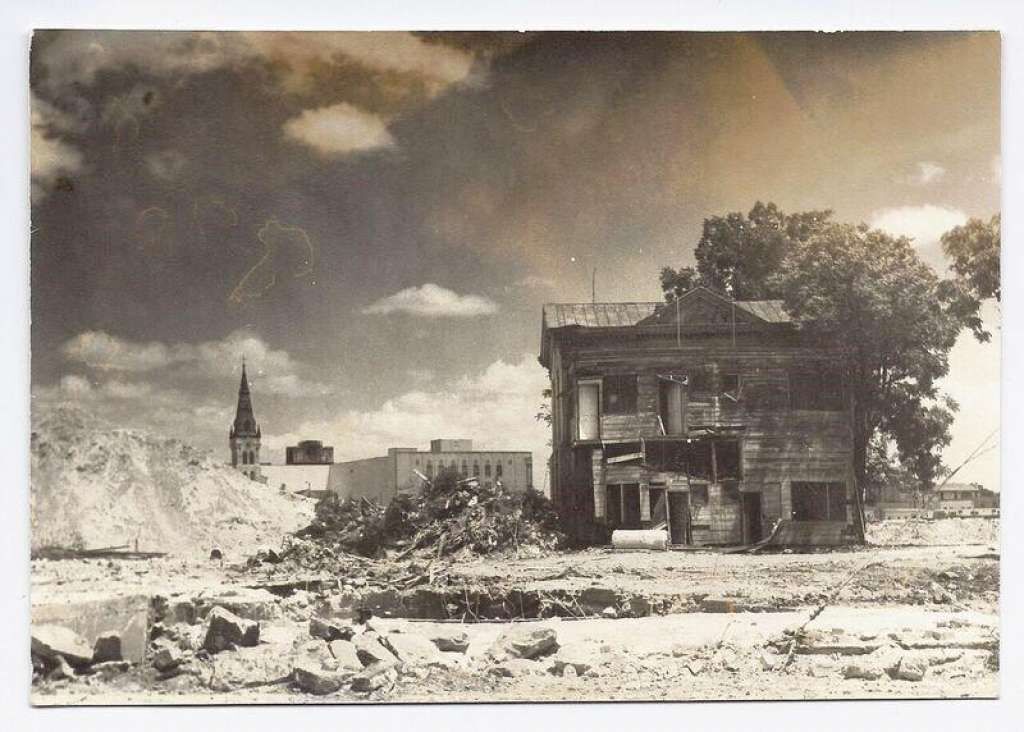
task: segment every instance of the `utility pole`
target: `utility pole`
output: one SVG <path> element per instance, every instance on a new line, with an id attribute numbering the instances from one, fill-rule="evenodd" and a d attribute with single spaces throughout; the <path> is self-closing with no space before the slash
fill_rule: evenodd
<path id="1" fill-rule="evenodd" d="M 592 273 L 592 303 L 596 303 L 596 266 Z"/>

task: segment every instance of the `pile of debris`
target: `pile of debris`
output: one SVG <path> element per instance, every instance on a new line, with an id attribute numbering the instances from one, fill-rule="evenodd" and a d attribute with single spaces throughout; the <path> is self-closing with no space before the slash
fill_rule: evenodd
<path id="1" fill-rule="evenodd" d="M 556 549 L 564 544 L 565 536 L 558 530 L 558 519 L 549 501 L 536 491 L 511 492 L 499 484 L 482 484 L 474 478 L 461 479 L 456 471 L 446 470 L 430 481 L 425 481 L 418 494 L 398 494 L 386 507 L 365 498 L 340 500 L 333 494 L 319 500 L 315 510 L 315 518 L 309 526 L 297 532 L 296 536 L 336 552 L 351 553 L 366 557 L 404 558 L 422 549 L 437 557 L 463 553 L 480 555 L 506 551 L 539 553 Z M 262 561 L 274 561 L 268 557 L 258 557 Z"/>

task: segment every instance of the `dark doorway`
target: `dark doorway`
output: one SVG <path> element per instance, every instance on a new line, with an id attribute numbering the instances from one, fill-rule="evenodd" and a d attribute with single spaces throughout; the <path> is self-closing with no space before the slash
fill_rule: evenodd
<path id="1" fill-rule="evenodd" d="M 671 544 L 690 544 L 692 541 L 690 527 L 689 496 L 684 492 L 667 492 L 668 504 L 668 519 Z"/>
<path id="2" fill-rule="evenodd" d="M 755 543 L 762 539 L 761 498 L 760 492 L 746 492 L 741 494 L 742 498 L 742 515 L 743 541 L 748 544 Z"/>

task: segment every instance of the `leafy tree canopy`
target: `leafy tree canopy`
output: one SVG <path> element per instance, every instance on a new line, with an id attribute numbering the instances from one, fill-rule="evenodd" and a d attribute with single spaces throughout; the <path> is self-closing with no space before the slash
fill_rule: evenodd
<path id="1" fill-rule="evenodd" d="M 660 276 L 663 290 L 669 302 L 697 284 L 713 288 L 735 299 L 779 299 L 805 332 L 844 346 L 848 352 L 845 381 L 854 399 L 854 465 L 859 485 L 866 485 L 871 440 L 881 440 L 895 445 L 901 462 L 927 488 L 942 471 L 940 451 L 950 442 L 949 430 L 957 404 L 939 394 L 936 383 L 949 372 L 948 355 L 959 333 L 965 326 L 984 336 L 976 304 L 966 296 L 964 286 L 941 281 L 934 271 L 919 259 L 910 240 L 866 227 L 833 222 L 830 210 L 785 214 L 776 205 L 757 203 L 747 216 L 737 213 L 707 218 L 696 251 L 697 267 L 665 268 Z"/>

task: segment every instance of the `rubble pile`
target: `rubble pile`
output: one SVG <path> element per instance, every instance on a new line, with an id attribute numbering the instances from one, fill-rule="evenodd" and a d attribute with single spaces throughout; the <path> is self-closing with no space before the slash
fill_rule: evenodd
<path id="1" fill-rule="evenodd" d="M 868 544 L 879 546 L 925 546 L 971 544 L 985 544 L 998 547 L 1000 539 L 1000 523 L 999 519 L 983 518 L 961 518 L 960 517 L 930 520 L 916 519 L 892 519 L 868 524 L 866 528 L 866 537 Z"/>
<path id="2" fill-rule="evenodd" d="M 364 498 L 339 500 L 333 495 L 321 499 L 316 506 L 314 522 L 295 534 L 301 539 L 308 539 L 321 546 L 369 557 L 381 556 L 390 551 L 404 556 L 421 549 L 435 556 L 450 556 L 457 553 L 480 555 L 512 550 L 539 553 L 557 548 L 563 544 L 564 536 L 558 529 L 557 518 L 548 500 L 536 491 L 512 492 L 497 484 L 488 487 L 474 480 L 461 480 L 455 471 L 444 471 L 432 481 L 425 483 L 419 494 L 399 494 L 385 507 Z"/>
<path id="3" fill-rule="evenodd" d="M 50 410 L 34 409 L 31 442 L 31 536 L 33 553 L 38 555 L 47 548 L 92 549 L 121 546 L 180 555 L 208 556 L 212 547 L 224 546 L 247 553 L 280 537 L 281 531 L 293 531 L 309 521 L 313 502 L 300 496 L 283 495 L 249 479 L 209 455 L 174 439 L 166 439 L 138 431 L 112 428 L 75 408 L 65 406 Z"/>

